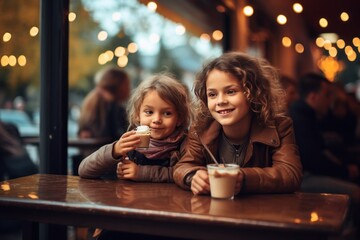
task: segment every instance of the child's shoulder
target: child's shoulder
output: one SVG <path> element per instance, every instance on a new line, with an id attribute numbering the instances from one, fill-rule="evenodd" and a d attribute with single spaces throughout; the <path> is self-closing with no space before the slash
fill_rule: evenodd
<path id="1" fill-rule="evenodd" d="M 285 116 L 280 116 L 275 118 L 275 126 L 274 126 L 278 131 L 279 132 L 285 132 L 291 129 L 293 129 L 293 122 L 291 118 L 287 116 L 283 115 Z"/>

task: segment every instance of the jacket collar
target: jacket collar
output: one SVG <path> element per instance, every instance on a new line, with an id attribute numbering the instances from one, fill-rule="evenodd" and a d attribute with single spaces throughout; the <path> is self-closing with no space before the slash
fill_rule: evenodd
<path id="1" fill-rule="evenodd" d="M 272 147 L 276 147 L 280 146 L 280 139 L 277 131 L 275 127 L 269 127 L 260 125 L 257 121 L 253 121 L 251 128 L 250 136 L 249 139 L 249 143 L 259 142 Z M 208 145 L 213 143 L 217 141 L 221 130 L 221 125 L 217 122 L 214 120 L 210 125 L 207 130 L 200 134 L 200 137 L 203 143 Z"/>

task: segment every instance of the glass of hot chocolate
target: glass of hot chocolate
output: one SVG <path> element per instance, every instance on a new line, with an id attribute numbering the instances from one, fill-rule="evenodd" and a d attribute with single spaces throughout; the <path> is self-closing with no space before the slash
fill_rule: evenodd
<path id="1" fill-rule="evenodd" d="M 149 126 L 144 125 L 142 126 L 138 126 L 136 129 L 136 133 L 140 138 L 140 142 L 137 146 L 138 149 L 145 149 L 149 148 L 150 139 L 151 133 Z"/>
<path id="2" fill-rule="evenodd" d="M 207 164 L 207 168 L 209 176 L 210 186 L 211 197 L 219 199 L 233 199 L 234 197 L 235 187 L 238 174 L 240 170 L 239 165 L 235 164 Z"/>

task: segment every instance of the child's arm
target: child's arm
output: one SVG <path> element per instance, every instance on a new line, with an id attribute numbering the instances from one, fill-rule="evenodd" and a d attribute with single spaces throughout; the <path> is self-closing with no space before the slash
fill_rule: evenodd
<path id="1" fill-rule="evenodd" d="M 138 136 L 136 136 L 134 131 L 130 131 L 123 134 L 119 140 L 111 144 L 106 145 L 102 147 L 84 159 L 80 164 L 78 172 L 81 177 L 86 178 L 99 178 L 109 174 L 116 176 L 116 167 L 117 163 L 123 159 L 129 151 L 135 149 L 140 140 Z"/>
<path id="2" fill-rule="evenodd" d="M 110 173 L 115 173 L 116 165 L 121 159 L 117 159 L 112 156 L 112 153 L 115 142 L 114 143 L 108 144 L 103 146 L 94 152 L 84 159 L 82 161 L 79 166 L 78 172 L 80 177 L 87 178 L 99 178 L 106 175 Z"/>
<path id="3" fill-rule="evenodd" d="M 206 160 L 202 151 L 203 148 L 199 140 L 194 128 L 191 128 L 187 137 L 182 144 L 180 150 L 180 160 L 175 165 L 173 174 L 175 183 L 179 186 L 190 191 L 192 179 L 198 170 L 206 170 Z"/>

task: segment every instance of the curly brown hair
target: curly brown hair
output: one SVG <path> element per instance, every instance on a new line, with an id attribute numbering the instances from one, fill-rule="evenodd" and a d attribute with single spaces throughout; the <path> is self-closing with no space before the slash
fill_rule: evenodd
<path id="1" fill-rule="evenodd" d="M 285 108 L 284 95 L 285 93 L 280 83 L 277 70 L 269 64 L 267 60 L 250 56 L 244 53 L 238 52 L 228 52 L 213 60 L 206 64 L 203 68 L 197 75 L 194 85 L 194 92 L 198 99 L 196 111 L 196 120 L 195 125 L 200 131 L 200 132 L 207 128 L 209 123 L 214 120 L 207 107 L 206 82 L 211 71 L 215 69 L 233 75 L 239 82 L 250 104 L 250 108 L 261 125 L 272 126 L 275 124 L 275 118 L 278 116 L 283 116 L 285 112 Z"/>

